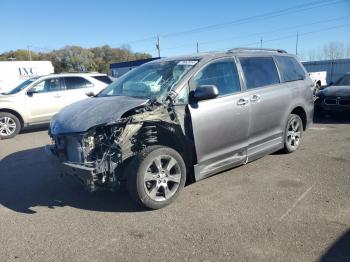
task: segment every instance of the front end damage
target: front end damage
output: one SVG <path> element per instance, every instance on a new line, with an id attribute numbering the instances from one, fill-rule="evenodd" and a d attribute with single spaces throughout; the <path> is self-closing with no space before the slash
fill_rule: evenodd
<path id="1" fill-rule="evenodd" d="M 145 148 L 151 145 L 164 145 L 174 147 L 184 155 L 189 151 L 185 148 L 190 144 L 186 141 L 184 122 L 184 114 L 177 113 L 172 105 L 161 104 L 154 102 L 133 109 L 123 114 L 121 118 L 113 122 L 93 127 L 86 132 L 65 134 L 53 134 L 49 132 L 52 139 L 52 145 L 47 146 L 45 149 L 50 158 L 60 169 L 62 174 L 67 174 L 76 177 L 89 191 L 93 191 L 103 188 L 114 190 L 118 189 L 122 182 L 126 180 L 125 168 L 130 159 Z"/>

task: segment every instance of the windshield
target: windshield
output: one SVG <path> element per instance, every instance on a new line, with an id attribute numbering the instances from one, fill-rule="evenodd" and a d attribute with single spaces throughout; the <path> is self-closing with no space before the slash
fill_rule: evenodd
<path id="1" fill-rule="evenodd" d="M 338 80 L 334 85 L 337 86 L 350 86 L 350 74 L 346 74 L 348 75 L 345 75 Z"/>
<path id="2" fill-rule="evenodd" d="M 179 60 L 174 60 L 170 61 L 164 61 L 152 62 L 152 63 L 143 65 L 131 71 L 117 80 L 100 93 L 99 96 L 105 97 L 106 96 L 127 96 L 140 98 L 162 100 L 160 99 L 165 98 L 169 91 L 173 88 L 175 84 L 179 82 L 190 69 L 194 67 L 198 60 L 191 60 L 187 61 Z"/>
<path id="3" fill-rule="evenodd" d="M 15 94 L 19 92 L 24 89 L 32 83 L 38 79 L 39 78 L 31 78 L 23 82 L 19 85 L 13 89 L 9 92 L 6 94 Z"/>

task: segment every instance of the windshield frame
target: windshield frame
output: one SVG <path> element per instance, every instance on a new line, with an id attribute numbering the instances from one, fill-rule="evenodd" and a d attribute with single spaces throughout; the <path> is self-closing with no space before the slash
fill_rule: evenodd
<path id="1" fill-rule="evenodd" d="M 29 78 L 18 85 L 10 91 L 5 94 L 7 95 L 12 95 L 17 94 L 26 89 L 38 80 L 41 77 L 31 77 L 33 78 Z M 20 90 L 17 90 L 18 89 Z"/>
<path id="2" fill-rule="evenodd" d="M 172 91 L 176 91 L 182 84 L 184 80 L 188 81 L 189 75 L 191 76 L 193 71 L 197 66 L 200 63 L 201 59 L 192 57 L 187 58 L 163 59 L 146 63 L 136 68 L 131 70 L 119 78 L 114 82 L 99 93 L 96 97 L 100 97 L 123 96 L 127 96 L 134 97 L 140 99 L 154 100 L 162 103 L 162 102 L 166 100 L 169 95 Z M 188 66 L 177 80 L 170 85 L 167 90 L 160 91 L 161 95 L 154 97 L 132 96 L 127 94 L 108 95 L 105 93 L 113 91 L 112 84 L 116 88 L 124 82 L 125 84 L 128 78 L 132 75 L 136 78 L 143 73 L 142 71 L 145 67 L 152 66 L 159 64 L 159 68 L 166 66 L 167 62 L 171 67 L 170 63 L 174 63 L 172 70 L 178 65 L 183 65 Z M 144 79 L 153 73 L 150 72 L 143 77 Z M 135 70 L 141 71 L 135 74 Z M 185 64 L 187 62 L 194 63 L 192 64 Z M 182 62 L 186 62 L 183 64 L 179 64 Z"/>

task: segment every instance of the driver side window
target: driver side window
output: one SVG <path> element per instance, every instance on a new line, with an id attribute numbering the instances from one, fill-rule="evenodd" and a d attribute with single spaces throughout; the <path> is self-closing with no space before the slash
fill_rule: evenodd
<path id="1" fill-rule="evenodd" d="M 239 78 L 236 66 L 232 59 L 223 59 L 218 61 L 213 62 L 208 65 L 197 74 L 194 79 L 195 85 L 197 87 L 201 85 L 215 85 L 219 92 L 219 96 L 230 95 L 241 91 L 240 85 Z"/>
<path id="2" fill-rule="evenodd" d="M 38 84 L 34 86 L 31 90 L 32 91 L 36 93 L 44 93 L 58 91 L 62 90 L 61 87 L 61 83 L 60 78 L 50 78 L 52 79 L 47 79 L 38 83 Z"/>

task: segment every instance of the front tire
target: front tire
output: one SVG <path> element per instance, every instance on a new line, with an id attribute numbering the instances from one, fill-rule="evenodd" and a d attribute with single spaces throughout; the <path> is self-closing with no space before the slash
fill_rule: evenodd
<path id="1" fill-rule="evenodd" d="M 20 132 L 21 128 L 21 124 L 18 118 L 14 115 L 10 113 L 4 112 L 0 112 L 0 139 L 9 139 L 14 137 Z"/>
<path id="2" fill-rule="evenodd" d="M 176 151 L 168 147 L 160 146 L 151 146 L 140 152 L 129 164 L 127 171 L 127 182 L 129 194 L 136 202 L 149 209 L 160 209 L 171 203 L 177 196 L 186 183 L 186 166 L 180 154 Z"/>
<path id="3" fill-rule="evenodd" d="M 303 132 L 303 123 L 301 119 L 298 115 L 294 114 L 290 114 L 288 118 L 287 124 L 285 129 L 284 140 L 284 152 L 287 153 L 291 153 L 295 151 L 296 151 L 300 144 Z"/>

